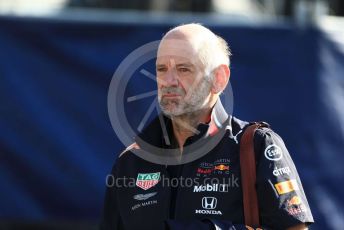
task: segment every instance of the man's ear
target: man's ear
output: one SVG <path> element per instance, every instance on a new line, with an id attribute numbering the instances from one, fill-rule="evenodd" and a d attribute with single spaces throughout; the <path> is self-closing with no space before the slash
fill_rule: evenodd
<path id="1" fill-rule="evenodd" d="M 228 66 L 223 64 L 219 66 L 214 70 L 214 72 L 213 85 L 211 91 L 214 94 L 218 94 L 223 91 L 226 87 L 229 81 L 230 75 L 230 70 Z"/>

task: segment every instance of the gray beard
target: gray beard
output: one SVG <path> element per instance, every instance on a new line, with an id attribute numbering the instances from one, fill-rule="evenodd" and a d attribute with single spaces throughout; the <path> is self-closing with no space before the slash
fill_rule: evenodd
<path id="1" fill-rule="evenodd" d="M 189 114 L 191 115 L 203 109 L 206 103 L 206 100 L 209 95 L 210 90 L 212 85 L 210 80 L 206 79 L 204 79 L 198 86 L 193 89 L 191 89 L 192 92 L 189 91 L 189 97 L 187 101 L 166 99 L 162 99 L 159 95 L 159 104 L 162 111 L 165 115 L 173 117 Z M 167 108 L 172 104 L 173 104 L 174 109 L 171 110 Z"/>

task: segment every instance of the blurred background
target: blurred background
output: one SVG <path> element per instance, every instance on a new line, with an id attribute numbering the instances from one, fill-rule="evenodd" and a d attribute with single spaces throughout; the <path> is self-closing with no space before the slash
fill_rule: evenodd
<path id="1" fill-rule="evenodd" d="M 311 229 L 344 229 L 343 165 L 344 157 L 344 2 L 340 0 L 12 0 L 0 0 L 0 229 L 96 229 L 101 217 L 105 187 L 105 179 L 118 155 L 124 148 L 111 126 L 107 109 L 107 96 L 109 84 L 116 69 L 129 53 L 148 42 L 159 40 L 167 30 L 181 23 L 196 22 L 202 23 L 227 40 L 233 53 L 231 71 L 231 83 L 234 95 L 234 115 L 245 120 L 265 120 L 284 138 L 297 167 L 316 222 Z M 155 81 L 140 80 L 130 82 L 126 90 L 127 96 L 142 93 L 155 87 Z M 145 114 L 151 99 L 147 98 L 133 108 L 128 105 L 128 120 L 135 121 Z M 142 68 L 154 73 L 154 65 L 149 63 Z"/>

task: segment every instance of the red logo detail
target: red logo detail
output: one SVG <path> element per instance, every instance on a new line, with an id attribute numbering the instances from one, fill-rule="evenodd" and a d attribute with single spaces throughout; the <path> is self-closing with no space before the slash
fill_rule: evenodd
<path id="1" fill-rule="evenodd" d="M 149 190 L 148 189 L 155 186 L 158 182 L 158 180 L 149 180 L 145 181 L 141 180 L 142 181 L 138 181 L 137 180 L 136 185 L 139 187 L 145 190 Z"/>
<path id="2" fill-rule="evenodd" d="M 197 171 L 197 173 L 202 174 L 211 174 L 212 173 L 212 169 L 210 169 L 198 168 Z"/>
<path id="3" fill-rule="evenodd" d="M 215 170 L 226 171 L 224 170 L 229 170 L 229 166 L 227 165 L 221 164 L 214 167 Z"/>

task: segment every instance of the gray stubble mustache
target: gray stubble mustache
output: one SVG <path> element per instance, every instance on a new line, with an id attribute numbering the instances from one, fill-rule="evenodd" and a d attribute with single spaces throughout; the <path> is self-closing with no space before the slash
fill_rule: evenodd
<path id="1" fill-rule="evenodd" d="M 164 87 L 163 89 L 162 87 L 160 91 L 162 95 L 165 94 L 178 94 L 183 96 L 185 94 L 183 90 L 181 88 L 175 87 Z"/>

